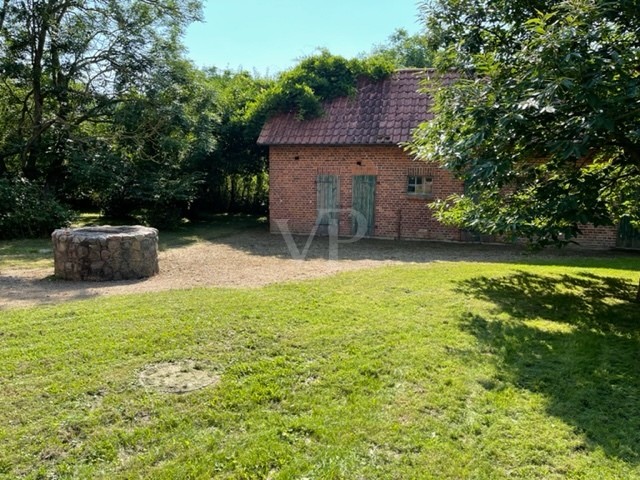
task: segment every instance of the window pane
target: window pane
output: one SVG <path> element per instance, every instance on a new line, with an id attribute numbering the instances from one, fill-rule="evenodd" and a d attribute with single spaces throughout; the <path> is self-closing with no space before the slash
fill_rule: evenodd
<path id="1" fill-rule="evenodd" d="M 411 193 L 421 195 L 427 195 L 432 193 L 432 178 L 423 176 L 407 176 L 407 193 Z"/>

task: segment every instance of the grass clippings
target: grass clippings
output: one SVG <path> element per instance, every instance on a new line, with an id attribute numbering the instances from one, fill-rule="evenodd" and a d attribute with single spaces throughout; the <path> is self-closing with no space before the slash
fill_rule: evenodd
<path id="1" fill-rule="evenodd" d="M 142 386 L 159 392 L 180 394 L 190 392 L 214 385 L 218 383 L 220 379 L 219 375 L 210 372 L 202 362 L 198 362 L 194 360 L 181 360 L 156 363 L 145 367 L 139 374 L 139 381 Z"/>

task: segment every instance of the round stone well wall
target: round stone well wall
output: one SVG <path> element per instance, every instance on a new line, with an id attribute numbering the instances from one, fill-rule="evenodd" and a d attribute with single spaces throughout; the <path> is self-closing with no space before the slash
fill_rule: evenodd
<path id="1" fill-rule="evenodd" d="M 57 229 L 52 234 L 55 276 L 64 280 L 102 281 L 136 279 L 153 276 L 158 273 L 158 233 L 157 229 L 140 226 L 98 226 L 73 229 Z"/>

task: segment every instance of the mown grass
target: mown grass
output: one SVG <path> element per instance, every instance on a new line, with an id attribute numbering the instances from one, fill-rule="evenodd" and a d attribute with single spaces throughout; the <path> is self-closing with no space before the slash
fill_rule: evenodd
<path id="1" fill-rule="evenodd" d="M 53 254 L 50 240 L 42 239 L 26 239 L 18 241 L 0 241 L 0 271 L 9 268 L 40 268 L 53 267 Z"/>
<path id="2" fill-rule="evenodd" d="M 0 473 L 7 478 L 320 478 L 325 479 L 382 478 L 640 478 L 640 319 L 638 305 L 631 302 L 640 268 L 639 258 L 565 260 L 565 266 L 460 262 L 396 267 L 348 273 L 326 279 L 243 290 L 203 289 L 116 297 L 4 312 L 0 318 Z M 141 387 L 137 372 L 153 362 L 196 359 L 222 376 L 217 386 L 181 395 L 162 394 Z"/>

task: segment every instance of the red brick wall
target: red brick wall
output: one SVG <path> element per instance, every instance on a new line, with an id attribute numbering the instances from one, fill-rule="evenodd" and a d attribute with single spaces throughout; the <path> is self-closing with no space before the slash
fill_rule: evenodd
<path id="1" fill-rule="evenodd" d="M 414 160 L 400 148 L 393 146 L 271 146 L 269 164 L 270 194 L 270 223 L 272 232 L 279 232 L 273 220 L 287 220 L 290 232 L 300 234 L 309 234 L 315 225 L 317 211 L 316 175 L 337 175 L 339 179 L 339 204 L 341 209 L 351 209 L 352 195 L 352 176 L 357 175 L 377 175 L 374 236 L 384 238 L 424 239 L 435 240 L 462 241 L 464 237 L 459 229 L 444 226 L 435 220 L 426 204 L 438 198 L 444 199 L 453 193 L 462 193 L 464 186 L 447 171 L 432 165 Z M 429 199 L 414 197 L 407 194 L 407 175 L 429 175 L 433 180 L 433 195 Z M 589 247 L 611 247 L 615 245 L 615 229 L 591 229 L 585 229 L 586 236 L 581 239 L 581 245 Z M 351 235 L 351 221 L 346 212 L 340 215 L 340 235 Z"/>
<path id="2" fill-rule="evenodd" d="M 595 227 L 592 225 L 580 225 L 582 235 L 577 239 L 581 247 L 594 249 L 607 248 L 612 248 L 616 246 L 617 234 L 617 228 L 613 227 Z"/>

